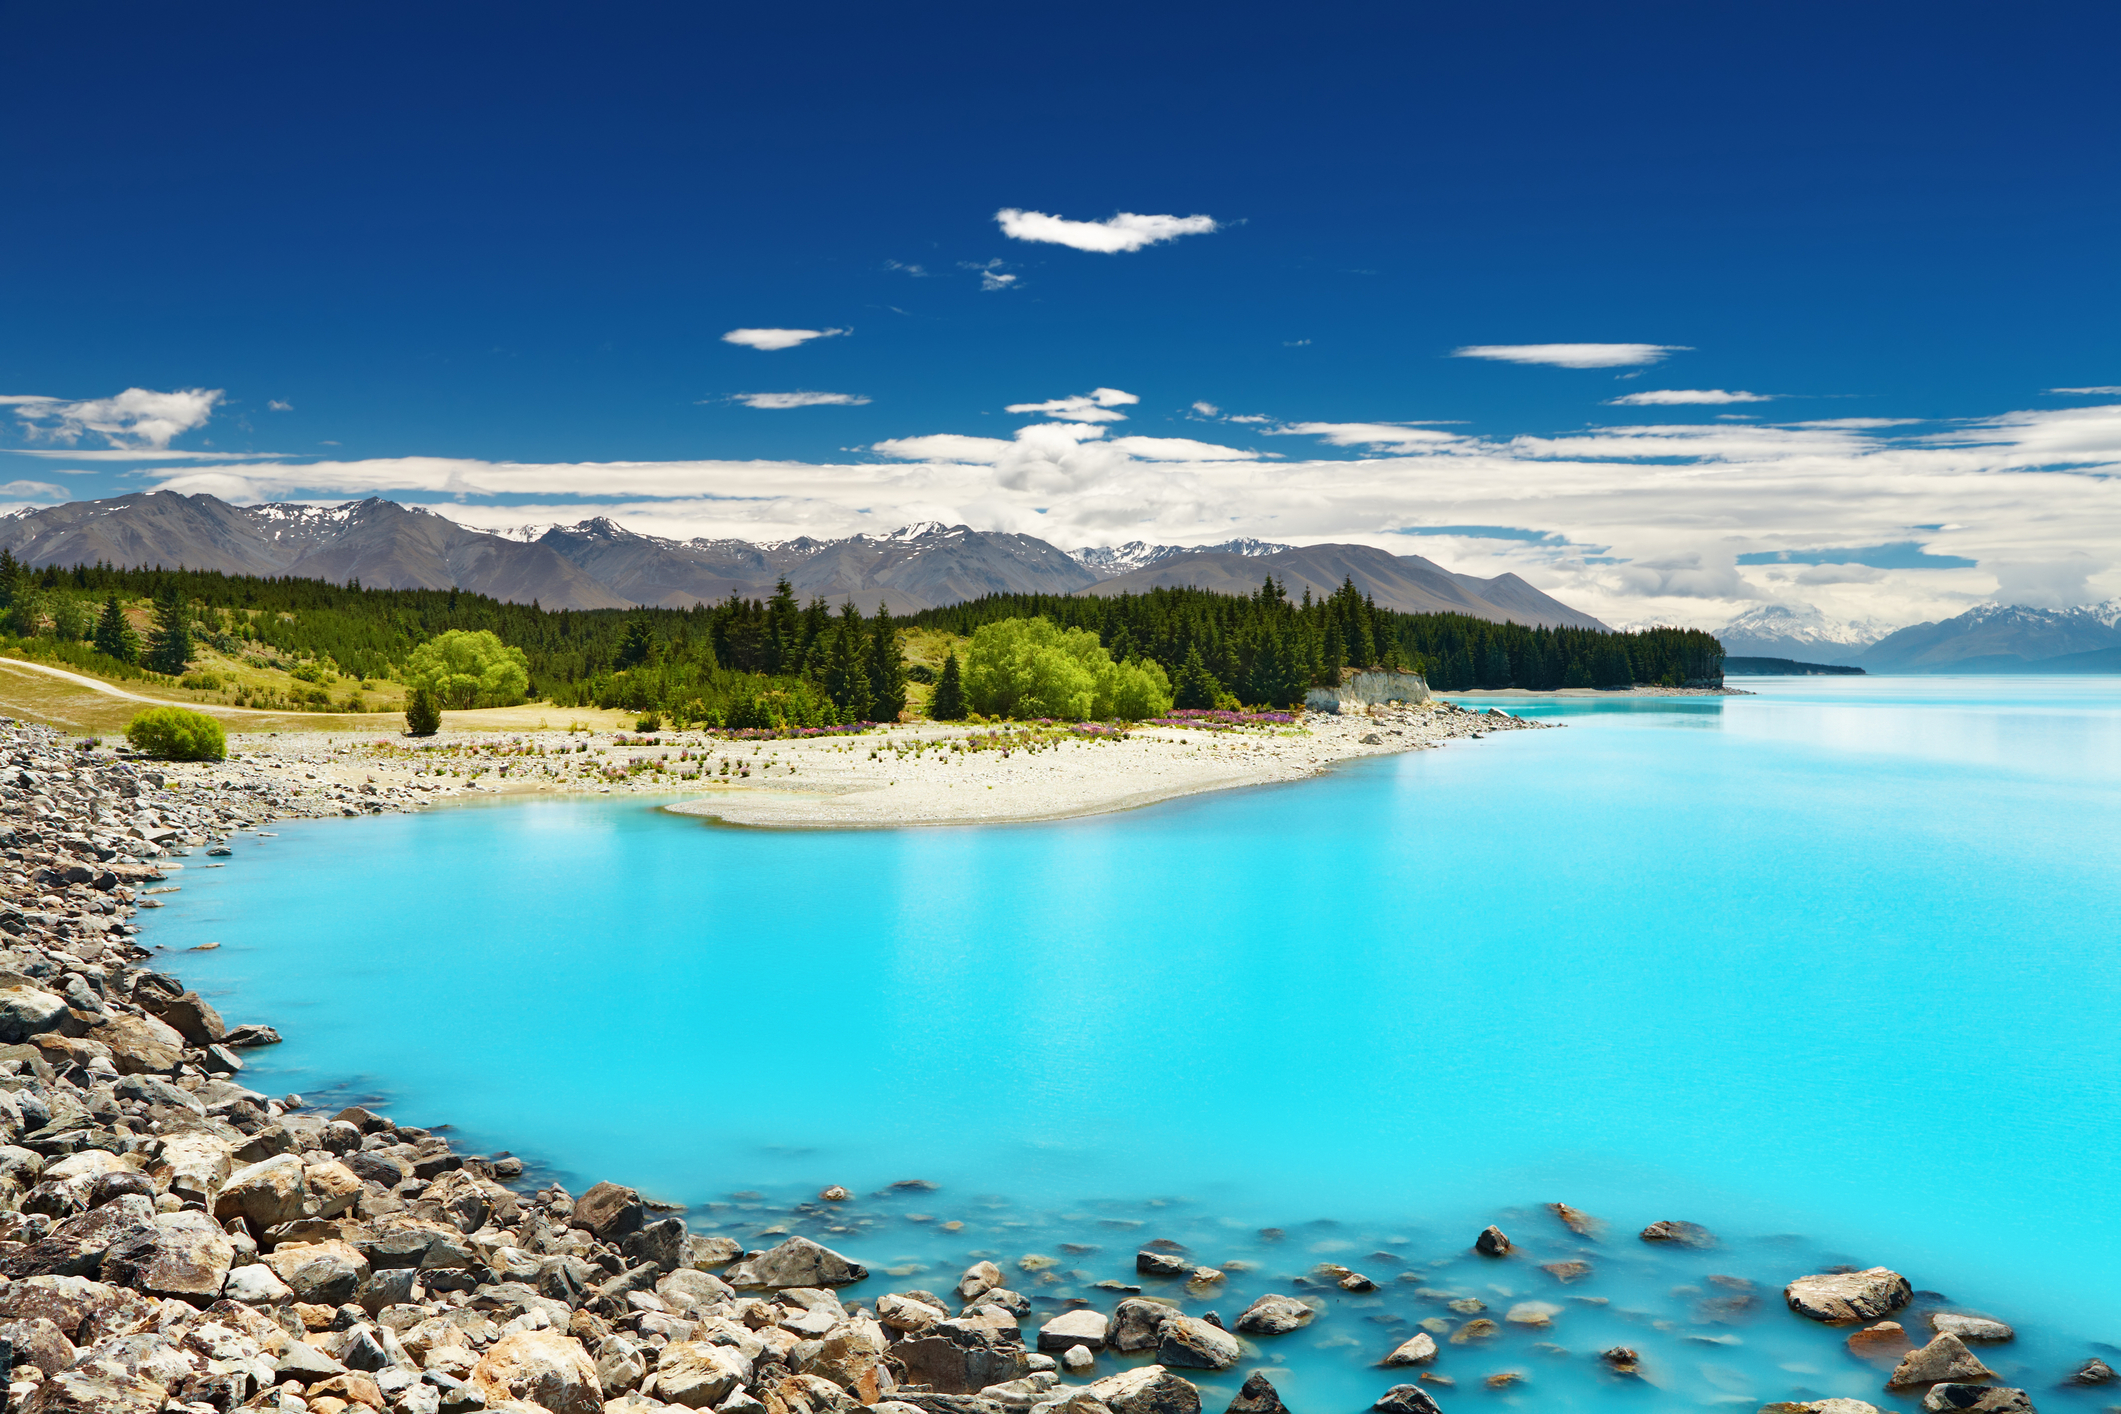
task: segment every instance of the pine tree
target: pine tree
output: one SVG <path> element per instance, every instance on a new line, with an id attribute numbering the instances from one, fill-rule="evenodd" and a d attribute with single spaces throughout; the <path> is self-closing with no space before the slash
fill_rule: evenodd
<path id="1" fill-rule="evenodd" d="M 947 656 L 930 705 L 929 717 L 937 721 L 962 721 L 967 714 L 963 693 L 958 659 L 953 649 Z"/>
<path id="2" fill-rule="evenodd" d="M 767 605 L 766 672 L 776 674 L 792 674 L 800 670 L 802 624 L 793 590 L 786 578 L 782 577 L 776 581 L 775 591 Z"/>
<path id="3" fill-rule="evenodd" d="M 418 737 L 435 735 L 440 729 L 441 709 L 438 697 L 429 687 L 414 688 L 408 696 L 405 711 L 408 735 Z"/>
<path id="4" fill-rule="evenodd" d="M 897 637 L 897 630 L 888 610 L 888 605 L 880 601 L 878 612 L 872 624 L 868 668 L 869 682 L 874 720 L 896 722 L 905 709 L 907 674 Z"/>
<path id="5" fill-rule="evenodd" d="M 149 641 L 145 664 L 154 671 L 172 676 L 182 676 L 191 658 L 191 639 L 183 601 L 174 587 L 165 590 L 154 602 L 154 625 Z"/>
<path id="6" fill-rule="evenodd" d="M 861 644 L 859 615 L 850 603 L 839 621 L 824 672 L 824 688 L 845 722 L 870 720 L 871 705 L 867 666 Z"/>
<path id="7" fill-rule="evenodd" d="M 1208 671 L 1197 644 L 1190 648 L 1174 683 L 1174 708 L 1194 710 L 1208 710 L 1214 707 L 1221 690 L 1220 685 Z"/>
<path id="8" fill-rule="evenodd" d="M 1512 679 L 1508 652 L 1500 640 L 1491 642 L 1484 656 L 1481 673 L 1481 687 L 1493 689 L 1501 689 L 1511 686 Z"/>
<path id="9" fill-rule="evenodd" d="M 628 622 L 615 657 L 619 668 L 630 669 L 648 661 L 654 645 L 653 631 L 645 618 L 634 618 Z"/>
<path id="10" fill-rule="evenodd" d="M 112 595 L 107 600 L 100 614 L 93 638 L 94 649 L 118 661 L 130 663 L 137 660 L 139 649 L 138 636 L 131 627 L 116 596 Z"/>
<path id="11" fill-rule="evenodd" d="M 821 673 L 829 645 L 831 621 L 828 607 L 821 596 L 814 596 L 802 614 L 800 633 L 801 657 L 783 670 L 788 674 L 815 677 Z"/>

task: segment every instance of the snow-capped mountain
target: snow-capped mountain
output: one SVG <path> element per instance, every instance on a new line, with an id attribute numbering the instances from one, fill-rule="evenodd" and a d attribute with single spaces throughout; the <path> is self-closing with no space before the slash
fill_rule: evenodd
<path id="1" fill-rule="evenodd" d="M 1138 540 L 1116 547 L 1085 547 L 1068 553 L 1072 558 L 1102 578 L 1114 577 L 1158 565 L 1181 555 L 1217 553 L 1253 557 L 1269 555 L 1289 550 L 1291 546 L 1249 538 L 1239 538 L 1213 545 L 1184 547 L 1165 545 L 1153 545 Z"/>
<path id="2" fill-rule="evenodd" d="M 1829 618 L 1815 607 L 1767 604 L 1741 614 L 1716 633 L 1729 656 L 1775 657 L 1822 663 L 1852 662 L 1854 656 L 1884 636 L 1888 630 L 1870 620 L 1847 621 Z"/>
<path id="3" fill-rule="evenodd" d="M 1945 621 L 1913 625 L 1888 635 L 1850 660 L 1873 672 L 2020 672 L 2121 670 L 2121 598 L 2098 605 L 2059 610 L 1986 603 Z"/>

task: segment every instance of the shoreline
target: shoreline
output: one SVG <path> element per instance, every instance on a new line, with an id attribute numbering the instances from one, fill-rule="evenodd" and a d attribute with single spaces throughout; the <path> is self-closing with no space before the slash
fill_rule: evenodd
<path id="1" fill-rule="evenodd" d="M 446 1136 L 354 1107 L 331 1114 L 244 1088 L 242 1052 L 278 1041 L 268 1027 L 229 1023 L 177 978 L 143 969 L 134 911 L 196 851 L 262 822 L 255 792 L 170 788 L 161 768 L 67 749 L 50 729 L 14 727 L 0 793 L 9 817 L 5 967 L 0 983 L 0 1118 L 12 1143 L 0 1151 L 0 1320 L 17 1322 L 11 1401 L 24 1414 L 232 1414 L 237 1408 L 301 1414 L 660 1414 L 707 1407 L 729 1414 L 1195 1414 L 1245 1377 L 1238 1414 L 1277 1414 L 1278 1340 L 1324 1317 L 1347 1345 L 1388 1288 L 1360 1270 L 1408 1260 L 1381 1251 L 1343 1267 L 1294 1249 L 1266 1276 L 1249 1260 L 1202 1266 L 1166 1233 L 1075 1232 L 1072 1258 L 976 1252 L 946 1297 L 905 1283 L 844 1305 L 836 1289 L 867 1281 L 870 1268 L 822 1243 L 882 1249 L 884 1213 L 839 1187 L 744 1223 L 759 1246 L 692 1230 L 682 1210 L 605 1181 L 574 1197 L 555 1184 L 529 1189 L 522 1159 L 457 1153 Z M 1429 1315 L 1358 1340 L 1383 1414 L 1432 1414 L 1458 1374 L 1500 1390 L 1527 1378 L 1501 1362 L 1570 1357 L 1589 1379 L 1659 1383 L 1636 1348 L 1654 1349 L 1662 1324 L 1623 1344 L 1563 1349 L 1547 1333 L 1580 1329 L 1609 1298 L 1566 1294 L 1597 1263 L 1635 1261 L 1600 1242 L 1595 1218 L 1556 1204 L 1504 1213 L 1467 1248 L 1427 1253 L 1388 1289 Z M 1908 1310 L 1929 1326 L 1868 1325 L 1861 1349 L 1921 1379 L 1894 1389 L 1975 1389 L 1962 1340 L 2008 1339 L 1889 1272 L 1866 1272 L 1864 1320 Z M 1674 1278 L 1688 1279 L 1717 1239 L 1691 1223 L 1653 1223 L 1639 1238 Z M 1799 1317 L 1845 1322 L 1838 1277 L 1793 1272 L 1788 1303 Z M 1714 1276 L 1712 1328 L 1762 1301 L 1751 1279 Z M 1514 1258 L 1522 1277 L 1502 1309 L 1473 1296 Z M 934 1186 L 909 1179 L 873 1197 L 916 1199 Z M 1848 1414 L 1873 1406 L 1790 1405 L 1790 1410 Z M 1139 1245 L 1129 1272 L 1094 1275 Z"/>

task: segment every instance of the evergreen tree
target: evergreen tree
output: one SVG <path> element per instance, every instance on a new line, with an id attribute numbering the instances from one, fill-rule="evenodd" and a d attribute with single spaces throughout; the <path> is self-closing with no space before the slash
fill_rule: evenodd
<path id="1" fill-rule="evenodd" d="M 1318 685 L 1337 688 L 1342 682 L 1345 663 L 1341 638 L 1337 633 L 1329 632 L 1324 635 L 1322 659 L 1316 678 Z"/>
<path id="2" fill-rule="evenodd" d="M 869 652 L 868 672 L 872 710 L 875 720 L 894 723 L 905 709 L 907 674 L 897 637 L 897 630 L 885 603 L 880 601 L 877 614 L 872 624 Z"/>
<path id="3" fill-rule="evenodd" d="M 782 577 L 776 581 L 775 591 L 767 605 L 766 661 L 764 671 L 775 674 L 792 674 L 800 671 L 802 624 L 793 590 L 786 578 Z"/>
<path id="4" fill-rule="evenodd" d="M 138 636 L 131 627 L 116 596 L 112 595 L 107 599 L 99 617 L 93 638 L 93 644 L 96 650 L 122 662 L 132 663 L 137 660 L 139 649 Z"/>
<path id="5" fill-rule="evenodd" d="M 191 640 L 184 602 L 175 587 L 168 587 L 154 602 L 154 623 L 144 664 L 154 671 L 173 676 L 182 676 L 191 658 Z"/>
<path id="6" fill-rule="evenodd" d="M 1200 710 L 1213 709 L 1221 690 L 1220 685 L 1208 671 L 1197 644 L 1190 648 L 1174 683 L 1174 708 Z"/>
<path id="7" fill-rule="evenodd" d="M 1508 652 L 1500 640 L 1490 642 L 1483 659 L 1479 685 L 1486 688 L 1499 689 L 1511 687 L 1512 679 Z"/>
<path id="8" fill-rule="evenodd" d="M 814 596 L 802 614 L 800 633 L 801 658 L 783 671 L 788 674 L 816 677 L 821 673 L 830 638 L 830 617 L 829 610 L 822 596 Z"/>
<path id="9" fill-rule="evenodd" d="M 861 640 L 859 615 L 850 602 L 838 622 L 823 675 L 825 691 L 840 713 L 842 722 L 870 720 L 871 705 L 867 666 Z"/>
<path id="10" fill-rule="evenodd" d="M 431 688 L 420 687 L 412 690 L 407 699 L 405 713 L 408 735 L 418 737 L 435 735 L 439 730 L 441 717 L 440 699 Z"/>
<path id="11" fill-rule="evenodd" d="M 627 624 L 616 655 L 616 665 L 623 669 L 635 668 L 650 659 L 654 644 L 653 632 L 646 619 L 638 617 L 630 620 Z"/>
<path id="12" fill-rule="evenodd" d="M 953 649 L 947 656 L 930 705 L 929 717 L 937 721 L 961 721 L 967 715 L 958 660 Z"/>

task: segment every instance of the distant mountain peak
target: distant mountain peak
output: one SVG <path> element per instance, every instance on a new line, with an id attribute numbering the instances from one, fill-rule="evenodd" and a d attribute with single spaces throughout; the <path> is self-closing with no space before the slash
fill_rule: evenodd
<path id="1" fill-rule="evenodd" d="M 1254 557 L 1280 553 L 1294 547 L 1247 537 L 1205 546 L 1179 546 L 1151 544 L 1137 539 L 1120 546 L 1085 547 L 1068 553 L 1079 564 L 1106 577 L 1113 577 L 1162 564 L 1178 556 L 1215 553 Z"/>
<path id="2" fill-rule="evenodd" d="M 1793 656 L 1788 652 L 1766 653 L 1769 648 L 1798 650 L 1828 648 L 1838 651 L 1859 650 L 1879 640 L 1888 630 L 1871 620 L 1834 620 L 1814 606 L 1773 603 L 1758 606 L 1737 616 L 1716 633 L 1729 650 L 1742 655 Z M 1742 647 L 1730 648 L 1734 640 Z"/>

